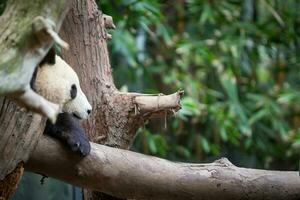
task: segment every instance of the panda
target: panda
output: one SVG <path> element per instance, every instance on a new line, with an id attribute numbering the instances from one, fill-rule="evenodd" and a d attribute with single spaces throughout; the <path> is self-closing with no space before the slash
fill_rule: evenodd
<path id="1" fill-rule="evenodd" d="M 73 152 L 76 152 L 84 156 L 88 155 L 90 152 L 90 143 L 81 125 L 80 121 L 88 118 L 92 110 L 92 107 L 88 101 L 84 93 L 82 92 L 77 74 L 64 60 L 55 53 L 55 49 L 52 47 L 46 56 L 36 69 L 30 83 L 32 89 L 48 100 L 59 105 L 62 112 L 57 116 L 57 120 L 55 124 L 53 124 L 48 120 L 47 120 L 44 133 L 52 136 L 61 140 L 67 144 Z"/>

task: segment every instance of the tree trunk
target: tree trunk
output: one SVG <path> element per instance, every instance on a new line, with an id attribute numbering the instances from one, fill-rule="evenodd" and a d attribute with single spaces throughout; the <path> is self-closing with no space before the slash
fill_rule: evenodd
<path id="1" fill-rule="evenodd" d="M 285 172 L 258 170 L 238 168 L 225 159 L 220 160 L 210 164 L 173 163 L 162 159 L 142 155 L 124 150 L 99 145 L 92 143 L 92 150 L 90 155 L 86 157 L 80 157 L 52 138 L 43 135 L 26 166 L 28 170 L 58 178 L 72 184 L 91 189 L 85 192 L 85 199 L 112 199 L 112 197 L 92 190 L 100 191 L 121 198 L 164 199 L 270 199 L 300 199 L 300 181 L 297 172 Z M 64 39 L 70 43 L 70 51 L 62 51 L 63 57 L 75 70 L 78 74 L 83 88 L 94 108 L 93 114 L 85 124 L 86 131 L 92 141 L 119 148 L 128 149 L 134 138 L 137 128 L 150 118 L 172 113 L 180 108 L 179 102 L 182 92 L 180 91 L 171 95 L 146 95 L 135 93 L 122 93 L 116 89 L 113 81 L 106 44 L 106 40 L 111 37 L 104 27 L 113 27 L 110 18 L 101 13 L 93 0 L 73 0 L 72 7 L 65 21 L 61 33 Z M 43 124 L 40 116 L 28 114 L 20 111 L 17 107 L 6 100 L 0 99 L 0 123 L 1 129 L 0 148 L 5 152 L 1 156 L 11 155 L 16 157 L 21 156 L 22 161 L 37 141 L 35 135 L 40 134 Z M 0 165 L 5 171 L 10 163 L 4 165 Z M 7 178 L 17 180 L 12 173 Z M 28 131 L 38 131 L 29 135 Z M 16 172 L 22 173 L 21 167 Z M 9 120 L 12 115 L 14 120 Z M 33 123 L 35 116 L 37 121 Z"/>
<path id="2" fill-rule="evenodd" d="M 52 1 L 35 0 L 29 1 L 13 0 L 8 2 L 6 10 L 0 18 L 0 102 L 0 199 L 8 199 L 14 191 L 19 180 L 23 172 L 23 162 L 27 161 L 30 153 L 36 145 L 39 138 L 43 132 L 45 120 L 40 115 L 27 112 L 23 109 L 17 106 L 16 102 L 30 109 L 49 117 L 54 121 L 58 110 L 58 106 L 49 102 L 31 90 L 29 85 L 34 69 L 41 60 L 55 40 L 52 36 L 56 36 L 55 30 L 58 30 L 68 9 L 68 0 Z M 7 98 L 1 97 L 4 95 L 15 101 L 11 101 Z"/>
<path id="3" fill-rule="evenodd" d="M 0 179 L 7 178 L 12 184 L 11 191 L 15 190 L 15 184 L 21 176 L 23 170 L 22 163 L 26 161 L 29 154 L 35 146 L 43 130 L 45 120 L 39 115 L 25 112 L 14 103 L 17 102 L 23 106 L 46 116 L 54 122 L 58 111 L 58 106 L 49 102 L 31 90 L 29 85 L 34 69 L 46 53 L 54 41 L 63 46 L 67 46 L 65 42 L 58 37 L 55 32 L 59 28 L 68 8 L 67 1 L 42 1 L 38 0 L 30 1 L 12 0 L 7 6 L 5 13 L 0 17 L 0 48 L 1 52 L 0 57 L 0 95 L 4 95 L 17 101 L 12 102 L 6 98 L 0 98 L 0 149 L 4 153 L 0 153 Z M 94 1 L 85 1 L 73 1 L 72 10 L 69 14 L 61 34 L 70 42 L 71 51 L 63 51 L 63 56 L 69 64 L 73 66 L 79 75 L 84 90 L 93 105 L 94 113 L 85 125 L 88 134 L 93 141 L 121 148 L 128 148 L 132 142 L 137 129 L 148 118 L 166 113 L 172 113 L 180 108 L 179 101 L 182 92 L 167 96 L 151 96 L 134 93 L 122 93 L 116 90 L 113 81 L 106 44 L 106 39 L 111 37 L 106 31 L 105 27 L 114 28 L 111 17 L 103 15 L 99 12 Z M 6 197 L 12 193 L 7 190 L 9 184 L 5 181 L 0 181 L 0 194 Z M 8 175 L 19 163 L 21 163 L 15 171 Z"/>
<path id="4" fill-rule="evenodd" d="M 93 113 L 85 125 L 86 130 L 89 137 L 94 142 L 118 148 L 128 149 L 132 143 L 138 128 L 148 119 L 152 117 L 163 116 L 167 114 L 172 114 L 180 108 L 179 100 L 183 93 L 180 91 L 171 95 L 166 96 L 146 95 L 135 93 L 123 93 L 118 91 L 114 85 L 107 47 L 106 40 L 111 37 L 107 32 L 106 28 L 114 27 L 110 17 L 101 13 L 98 8 L 94 0 L 74 0 L 72 4 L 71 9 L 64 22 L 60 33 L 61 37 L 70 44 L 70 51 L 62 51 L 62 56 L 75 70 L 79 76 L 83 90 L 86 94 L 93 107 Z M 104 195 L 98 192 L 92 192 L 84 191 L 85 199 L 99 199 Z"/>

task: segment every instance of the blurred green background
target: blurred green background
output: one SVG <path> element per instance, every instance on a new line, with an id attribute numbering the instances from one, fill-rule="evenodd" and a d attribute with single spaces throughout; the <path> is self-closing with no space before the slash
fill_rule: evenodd
<path id="1" fill-rule="evenodd" d="M 299 133 L 300 115 L 300 65 L 299 61 L 300 9 L 300 2 L 295 0 L 233 0 L 229 1 L 217 0 L 173 0 L 161 1 L 145 0 L 141 1 L 131 0 L 122 0 L 116 1 L 100 0 L 103 12 L 113 16 L 117 29 L 112 32 L 112 39 L 109 43 L 111 61 L 117 86 L 122 89 L 132 91 L 169 94 L 181 88 L 185 90 L 185 95 L 182 101 L 182 110 L 172 118 L 167 120 L 167 129 L 164 128 L 165 120 L 150 122 L 139 130 L 133 149 L 140 152 L 174 160 L 197 162 L 210 161 L 225 155 L 235 164 L 239 166 L 262 168 L 266 169 L 297 170 L 298 153 L 294 148 L 300 141 Z"/>
<path id="2" fill-rule="evenodd" d="M 149 0 L 97 0 L 103 12 L 112 16 L 117 27 L 111 34 L 113 39 L 109 42 L 109 48 L 114 77 L 117 87 L 124 91 L 134 91 L 144 93 L 160 93 L 169 94 L 181 89 L 185 90 L 185 95 L 182 100 L 182 109 L 173 117 L 151 121 L 139 130 L 132 150 L 172 160 L 191 162 L 210 162 L 224 155 L 237 166 L 284 170 L 297 170 L 299 152 L 294 148 L 300 145 L 299 127 L 300 123 L 300 55 L 300 40 L 300 2 L 296 0 L 165 0 L 158 1 Z"/>

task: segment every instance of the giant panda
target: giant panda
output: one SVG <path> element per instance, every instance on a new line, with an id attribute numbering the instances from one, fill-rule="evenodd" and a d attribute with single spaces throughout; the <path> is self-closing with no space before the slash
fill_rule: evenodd
<path id="1" fill-rule="evenodd" d="M 54 47 L 52 47 L 46 56 L 35 70 L 30 84 L 32 89 L 48 100 L 59 105 L 62 112 L 58 115 L 56 123 L 54 124 L 47 120 L 44 134 L 48 134 L 65 142 L 73 152 L 77 152 L 84 156 L 88 155 L 90 151 L 90 143 L 80 123 L 80 120 L 87 119 L 93 109 L 81 89 L 78 77 L 76 73 L 60 56 L 56 55 Z"/>

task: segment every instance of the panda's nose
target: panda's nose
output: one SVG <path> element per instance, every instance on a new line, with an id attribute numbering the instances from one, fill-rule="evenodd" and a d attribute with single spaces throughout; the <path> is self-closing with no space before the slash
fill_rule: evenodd
<path id="1" fill-rule="evenodd" d="M 89 109 L 87 110 L 88 116 L 91 112 L 91 109 Z"/>

